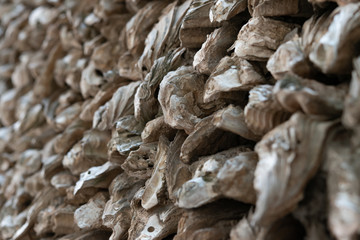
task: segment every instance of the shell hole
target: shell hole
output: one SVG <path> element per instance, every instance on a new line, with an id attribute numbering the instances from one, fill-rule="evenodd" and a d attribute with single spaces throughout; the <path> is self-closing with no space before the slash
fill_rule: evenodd
<path id="1" fill-rule="evenodd" d="M 151 226 L 147 229 L 149 231 L 147 232 L 152 232 L 156 229 L 155 228 Z"/>
<path id="2" fill-rule="evenodd" d="M 100 77 L 103 77 L 103 74 L 101 70 L 97 69 L 95 69 L 95 74 Z"/>

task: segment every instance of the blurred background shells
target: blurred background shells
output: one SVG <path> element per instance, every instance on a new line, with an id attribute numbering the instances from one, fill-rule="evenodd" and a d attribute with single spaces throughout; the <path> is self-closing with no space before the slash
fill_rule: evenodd
<path id="1" fill-rule="evenodd" d="M 90 239 L 135 240 L 210 240 L 229 239 L 233 240 L 326 239 L 351 240 L 360 238 L 360 165 L 358 159 L 360 155 L 360 3 L 356 0 L 151 0 L 0 0 L 0 240 L 14 239 L 71 240 Z"/>

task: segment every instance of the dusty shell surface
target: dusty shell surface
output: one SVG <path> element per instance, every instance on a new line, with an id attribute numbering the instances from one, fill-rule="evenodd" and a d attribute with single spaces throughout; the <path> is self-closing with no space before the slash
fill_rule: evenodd
<path id="1" fill-rule="evenodd" d="M 325 73 L 330 74 L 340 73 L 340 71 L 350 72 L 352 66 L 351 62 L 355 56 L 356 50 L 355 44 L 346 44 L 350 42 L 358 43 L 360 35 L 359 29 L 360 7 L 360 3 L 351 3 L 340 7 L 333 11 L 323 24 L 322 23 L 318 33 L 314 36 L 316 40 L 312 43 L 309 54 L 309 57 L 312 62 Z M 339 29 L 341 29 L 341 34 L 339 33 Z M 304 38 L 306 38 L 305 34 Z"/>
<path id="2" fill-rule="evenodd" d="M 243 0 L 238 1 L 234 0 L 229 1 L 225 0 L 217 0 L 213 5 L 210 10 L 209 14 L 209 18 L 211 22 L 220 22 L 231 19 L 231 18 L 247 9 L 247 1 Z"/>
<path id="3" fill-rule="evenodd" d="M 75 211 L 74 216 L 75 222 L 80 229 L 90 229 L 99 228 L 102 224 L 101 217 L 105 204 L 107 200 L 107 194 L 105 194 L 100 192 L 90 199 L 88 203 L 85 204 L 80 207 Z"/>
<path id="4" fill-rule="evenodd" d="M 279 218 L 292 211 L 303 196 L 303 189 L 309 179 L 313 177 L 316 172 L 323 161 L 322 157 L 323 145 L 332 127 L 336 123 L 332 122 L 320 122 L 312 119 L 300 113 L 295 113 L 288 121 L 280 125 L 264 136 L 262 140 L 256 145 L 255 149 L 259 156 L 259 161 L 255 173 L 254 186 L 258 193 L 257 203 L 257 207 L 254 213 L 253 221 L 261 225 L 269 225 Z M 314 133 L 311 137 L 309 132 Z"/>
<path id="5" fill-rule="evenodd" d="M 141 199 L 141 205 L 144 209 L 148 210 L 154 207 L 160 203 L 160 195 L 164 194 L 165 186 L 165 171 L 166 161 L 168 153 L 168 147 L 169 143 L 167 139 L 161 138 L 158 145 L 158 152 L 155 158 L 154 172 L 148 180 L 145 185 L 144 192 Z"/>
<path id="6" fill-rule="evenodd" d="M 165 123 L 176 129 L 182 129 L 189 133 L 193 131 L 195 125 L 201 120 L 200 116 L 203 112 L 200 107 L 204 82 L 205 77 L 196 72 L 192 67 L 181 67 L 175 71 L 170 72 L 166 75 L 160 85 L 159 96 L 159 100 L 164 116 Z"/>
<path id="7" fill-rule="evenodd" d="M 224 239 L 228 237 L 228 232 L 236 223 L 238 218 L 243 216 L 245 212 L 249 209 L 249 206 L 235 201 L 226 200 L 222 200 L 214 203 L 209 204 L 202 207 L 190 210 L 186 210 L 179 221 L 178 228 L 178 233 L 173 239 L 180 240 L 190 239 L 192 240 L 199 239 L 203 240 L 208 239 Z M 212 218 L 207 217 L 212 214 Z"/>
<path id="8" fill-rule="evenodd" d="M 188 136 L 181 147 L 180 158 L 185 163 L 191 163 L 197 160 L 199 156 L 203 156 L 214 153 L 219 151 L 224 150 L 237 145 L 245 141 L 239 136 L 230 132 L 225 131 L 216 127 L 213 122 L 214 118 L 214 114 L 201 120 L 195 127 L 194 131 L 190 134 Z"/>
<path id="9" fill-rule="evenodd" d="M 178 191 L 178 196 L 177 204 L 183 208 L 195 208 L 218 199 L 223 196 L 241 201 L 247 203 L 254 203 L 256 199 L 256 194 L 252 184 L 254 177 L 254 172 L 257 161 L 257 154 L 251 151 L 247 148 L 234 148 L 209 156 L 200 158 L 200 163 L 193 163 L 197 166 L 192 175 L 192 179 L 184 183 Z M 232 190 L 234 181 L 243 186 Z"/>
<path id="10" fill-rule="evenodd" d="M 329 194 L 329 223 L 332 233 L 339 239 L 350 239 L 357 235 L 360 225 L 360 215 L 357 207 L 360 200 L 360 193 L 357 186 L 358 186 L 359 179 L 358 175 L 360 168 L 359 164 L 356 160 L 359 155 L 359 151 L 355 144 L 351 144 L 349 133 L 343 129 L 339 129 L 333 136 L 329 145 L 326 153 L 328 164 L 329 175 L 327 179 L 327 183 Z"/>
<path id="11" fill-rule="evenodd" d="M 333 118 L 341 115 L 343 108 L 343 104 L 347 88 L 347 85 L 340 85 L 336 87 L 325 85 L 313 80 L 305 79 L 299 79 L 295 77 L 289 76 L 277 82 L 274 87 L 273 92 L 278 103 L 287 111 L 292 112 L 301 111 L 309 115 L 321 118 Z"/>
<path id="12" fill-rule="evenodd" d="M 215 113 L 213 120 L 213 123 L 217 128 L 237 134 L 246 139 L 257 141 L 262 138 L 260 137 L 262 136 L 256 134 L 252 131 L 251 131 L 247 125 L 244 114 L 243 110 L 239 107 L 237 106 L 229 105 L 228 107 Z"/>
<path id="13" fill-rule="evenodd" d="M 268 18 L 262 16 L 252 18 L 242 27 L 238 34 L 237 39 L 232 47 L 235 49 L 235 54 L 239 57 L 241 57 L 247 60 L 260 61 L 266 61 L 270 57 L 283 41 L 285 37 L 296 25 Z"/>
<path id="14" fill-rule="evenodd" d="M 265 134 L 276 126 L 285 121 L 289 118 L 290 114 L 282 108 L 276 100 L 273 91 L 273 86 L 269 85 L 259 85 L 250 90 L 249 95 L 249 101 L 244 110 L 245 121 L 250 130 L 256 134 L 261 135 Z"/>
<path id="15" fill-rule="evenodd" d="M 296 75 L 304 77 L 309 77 L 317 71 L 312 68 L 310 60 L 307 57 L 304 51 L 304 47 L 300 38 L 297 34 L 292 39 L 283 44 L 279 46 L 275 52 L 269 59 L 267 63 L 267 68 L 275 79 L 280 80 L 284 78 L 288 75 L 296 74 Z"/>
<path id="16" fill-rule="evenodd" d="M 182 59 L 185 53 L 185 49 L 181 48 L 178 48 L 170 52 L 163 57 L 158 58 L 154 63 L 152 67 L 145 77 L 138 88 L 134 100 L 134 116 L 136 117 L 137 121 L 146 123 L 154 118 L 158 114 L 160 107 L 157 98 L 160 83 L 166 74 L 171 71 L 175 70 L 183 63 Z"/>
<path id="17" fill-rule="evenodd" d="M 289 16 L 306 17 L 304 16 L 310 17 L 312 13 L 312 7 L 307 1 L 303 0 L 297 0 L 289 2 L 285 0 L 272 1 L 260 0 L 248 0 L 248 8 L 252 16 L 264 16 L 268 17 L 283 16 Z"/>
<path id="18" fill-rule="evenodd" d="M 342 116 L 342 121 L 345 126 L 350 128 L 357 129 L 358 129 L 359 124 L 360 116 L 356 110 L 358 105 L 359 97 L 360 85 L 360 58 L 356 58 L 355 60 L 354 58 L 354 69 L 352 72 L 352 77 L 349 88 L 349 91 L 346 97 L 345 101 L 344 112 Z"/>
<path id="19" fill-rule="evenodd" d="M 227 57 L 222 58 L 216 68 L 212 73 L 209 78 L 206 82 L 205 86 L 204 101 L 207 102 L 211 101 L 219 97 L 220 93 L 227 92 L 238 91 L 240 90 L 247 91 L 253 88 L 254 86 L 266 83 L 266 80 L 262 72 L 260 67 L 255 64 L 252 64 L 248 61 L 244 59 L 235 56 L 231 57 L 225 56 Z"/>
<path id="20" fill-rule="evenodd" d="M 65 0 L 0 0 L 0 240 L 40 239 L 85 240 L 111 239 L 166 240 L 235 240 L 324 239 L 352 240 L 360 237 L 359 147 L 360 143 L 360 69 L 359 46 L 360 2 L 355 0 L 162 0 Z"/>
<path id="21" fill-rule="evenodd" d="M 235 25 L 227 24 L 223 24 L 225 25 L 215 30 L 215 31 L 208 35 L 206 41 L 202 44 L 201 48 L 194 56 L 193 66 L 198 72 L 209 75 L 213 72 L 215 68 L 218 64 L 221 58 L 227 54 L 227 50 L 235 40 L 238 29 Z"/>
<path id="22" fill-rule="evenodd" d="M 211 22 L 209 16 L 209 11 L 213 5 L 213 1 L 207 0 L 196 0 L 191 3 L 190 7 L 185 16 L 180 28 L 179 37 L 182 46 L 189 48 L 200 48 L 203 43 L 206 39 L 208 34 L 212 32 L 215 28 L 221 25 L 215 22 Z"/>

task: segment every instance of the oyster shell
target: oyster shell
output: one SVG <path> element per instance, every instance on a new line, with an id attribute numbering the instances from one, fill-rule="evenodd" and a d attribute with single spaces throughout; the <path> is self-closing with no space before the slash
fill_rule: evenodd
<path id="1" fill-rule="evenodd" d="M 316 32 L 314 41 L 311 44 L 309 54 L 309 58 L 317 67 L 321 69 L 323 73 L 329 74 L 349 72 L 351 71 L 351 63 L 356 52 L 355 44 L 346 44 L 350 41 L 355 43 L 359 41 L 360 32 L 358 30 L 360 14 L 359 15 L 360 7 L 360 3 L 349 3 L 334 10 L 324 21 L 321 18 L 316 22 L 315 29 L 319 24 L 319 28 Z M 308 38 L 308 32 L 304 31 L 303 38 Z M 339 30 L 339 29 L 341 29 L 341 34 Z"/>
<path id="2" fill-rule="evenodd" d="M 328 224 L 331 231 L 338 239 L 350 239 L 357 236 L 360 226 L 360 214 L 358 210 L 360 206 L 360 193 L 358 187 L 360 166 L 357 160 L 360 153 L 357 147 L 351 143 L 351 137 L 350 133 L 343 129 L 340 128 L 332 137 L 327 147 L 326 155 L 328 170 L 329 171 L 327 181 L 329 208 Z"/>
<path id="3" fill-rule="evenodd" d="M 237 39 L 231 48 L 231 49 L 235 49 L 236 56 L 241 57 L 247 60 L 258 61 L 267 61 L 270 56 L 272 55 L 282 42 L 287 34 L 294 29 L 296 25 L 268 18 L 260 17 L 252 17 L 241 29 L 238 34 Z"/>
<path id="4" fill-rule="evenodd" d="M 284 111 L 275 98 L 273 92 L 273 86 L 269 85 L 259 85 L 250 90 L 249 102 L 245 107 L 244 113 L 245 117 L 245 122 L 250 130 L 254 133 L 258 135 L 262 135 L 266 133 L 278 125 L 285 121 L 290 117 L 290 113 Z"/>
<path id="5" fill-rule="evenodd" d="M 177 2 L 171 3 L 166 7 L 162 15 L 159 19 L 159 21 L 150 32 L 147 37 L 145 41 L 145 47 L 143 52 L 139 59 L 137 64 L 140 70 L 147 73 L 151 68 L 155 60 L 164 55 L 171 49 L 176 48 L 180 46 L 179 35 L 179 30 L 183 19 L 189 7 L 190 7 L 191 1 L 186 1 L 177 7 Z"/>
<path id="6" fill-rule="evenodd" d="M 217 21 L 215 22 L 220 22 L 231 19 L 233 17 L 237 14 L 246 10 L 247 8 L 247 1 L 243 0 L 238 1 L 234 0 L 229 1 L 223 0 L 217 0 L 210 9 L 209 16 L 211 22 Z"/>
<path id="7" fill-rule="evenodd" d="M 311 5 L 305 0 L 298 0 L 289 2 L 285 0 L 272 1 L 260 0 L 248 0 L 248 9 L 252 16 L 262 16 L 266 17 L 285 16 L 308 17 L 312 15 L 313 13 Z"/>
<path id="8" fill-rule="evenodd" d="M 342 121 L 345 126 L 351 128 L 356 129 L 358 125 L 360 120 L 360 116 L 357 110 L 358 103 L 360 100 L 359 96 L 360 90 L 360 58 L 356 58 L 355 60 L 354 58 L 354 69 L 352 73 L 352 77 L 351 82 L 349 87 L 349 91 L 346 97 L 344 105 L 344 111 L 342 117 Z"/>
<path id="9" fill-rule="evenodd" d="M 218 64 L 218 63 L 227 53 L 227 49 L 229 48 L 236 38 L 236 35 L 239 29 L 233 25 L 229 24 L 225 24 L 221 27 L 216 29 L 211 33 L 207 37 L 206 41 L 202 45 L 200 50 L 195 54 L 194 59 L 193 66 L 199 73 L 210 75 Z"/>
<path id="10" fill-rule="evenodd" d="M 246 123 L 244 114 L 240 107 L 231 105 L 228 106 L 228 107 L 222 110 L 217 112 L 214 116 L 213 122 L 216 127 L 221 129 L 227 131 L 237 134 L 246 139 L 257 141 L 261 139 L 261 136 L 255 134 L 248 128 Z"/>
<path id="11" fill-rule="evenodd" d="M 343 87 L 339 86 L 336 87 L 332 86 L 328 86 L 313 80 L 302 79 L 291 76 L 287 76 L 287 77 L 277 82 L 273 90 L 274 96 L 277 101 L 286 111 L 291 112 L 302 111 L 308 115 L 331 119 L 341 115 L 343 108 L 343 99 L 345 98 L 346 86 Z"/>
<path id="12" fill-rule="evenodd" d="M 179 38 L 181 42 L 181 46 L 188 48 L 200 48 L 202 44 L 206 39 L 208 34 L 212 32 L 215 28 L 221 25 L 215 22 L 211 22 L 209 16 L 209 12 L 212 6 L 214 1 L 208 0 L 197 0 L 192 2 L 183 20 L 179 33 Z"/>
<path id="13" fill-rule="evenodd" d="M 303 190 L 307 183 L 316 173 L 323 160 L 322 154 L 327 137 L 330 134 L 331 128 L 337 123 L 332 121 L 322 122 L 314 120 L 300 113 L 295 113 L 288 121 L 275 128 L 263 137 L 263 139 L 256 145 L 255 149 L 259 156 L 259 161 L 255 171 L 254 186 L 258 194 L 253 220 L 254 224 L 265 225 L 271 224 L 276 220 L 292 211 L 303 196 Z"/>
<path id="14" fill-rule="evenodd" d="M 176 129 L 183 129 L 188 133 L 192 132 L 196 123 L 200 121 L 199 116 L 203 113 L 198 103 L 201 103 L 202 94 L 205 77 L 195 72 L 192 67 L 181 67 L 176 70 L 168 73 L 160 84 L 160 89 L 158 99 L 160 103 L 164 116 L 165 123 Z"/>
<path id="15" fill-rule="evenodd" d="M 207 239 L 355 239 L 359 237 L 358 147 L 360 142 L 359 106 L 359 1 L 349 0 L 251 0 L 247 1 L 221 0 L 89 0 L 85 1 L 67 0 L 0 0 L 0 239 L 85 240 L 116 239 Z"/>
<path id="16" fill-rule="evenodd" d="M 234 56 L 230 57 L 226 56 L 227 57 L 222 58 L 219 63 L 209 77 L 205 84 L 204 102 L 209 102 L 214 100 L 219 97 L 221 93 L 225 92 L 240 91 L 238 90 L 246 91 L 251 90 L 254 86 L 266 83 L 266 80 L 262 72 L 260 67 L 255 64 L 253 64 L 244 59 Z"/>

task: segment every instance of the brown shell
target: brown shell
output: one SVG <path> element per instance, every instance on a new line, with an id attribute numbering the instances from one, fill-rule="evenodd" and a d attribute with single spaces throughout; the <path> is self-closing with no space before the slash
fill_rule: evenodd
<path id="1" fill-rule="evenodd" d="M 288 121 L 280 125 L 265 135 L 261 141 L 256 145 L 255 149 L 259 156 L 259 162 L 256 168 L 255 175 L 254 186 L 258 194 L 253 221 L 257 224 L 262 225 L 267 225 L 271 224 L 276 220 L 292 211 L 303 197 L 303 191 L 306 184 L 316 173 L 323 159 L 322 152 L 324 148 L 324 144 L 331 129 L 337 122 L 322 122 L 314 120 L 300 113 L 295 113 Z"/>
<path id="2" fill-rule="evenodd" d="M 312 63 L 319 68 L 322 72 L 327 74 L 346 73 L 351 73 L 351 64 L 356 52 L 356 46 L 353 44 L 347 44 L 347 41 L 358 42 L 360 34 L 359 28 L 360 8 L 360 3 L 350 3 L 335 9 L 324 21 L 324 18 L 314 19 L 309 19 L 306 25 L 311 24 L 311 22 L 315 20 L 316 22 L 312 28 L 314 28 L 314 40 L 310 42 L 308 56 Z M 311 40 L 312 31 L 304 31 L 303 35 L 303 39 Z M 341 31 L 336 30 L 341 28 Z"/>
<path id="3" fill-rule="evenodd" d="M 151 176 L 153 169 L 157 148 L 157 142 L 152 142 L 154 143 L 144 143 L 140 145 L 139 149 L 131 151 L 129 155 L 121 166 L 124 171 L 130 176 L 132 177 L 136 177 L 140 179 L 147 179 Z"/>
<path id="4" fill-rule="evenodd" d="M 160 204 L 161 204 L 162 197 L 165 193 L 166 189 L 166 182 L 165 178 L 166 162 L 169 152 L 169 142 L 166 138 L 162 137 L 159 141 L 157 149 L 157 153 L 155 157 L 154 170 L 151 176 L 145 185 L 144 192 L 141 199 L 141 205 L 144 209 L 148 210 Z"/>
<path id="5" fill-rule="evenodd" d="M 255 63 L 253 64 L 244 59 L 234 56 L 230 57 L 226 56 L 227 57 L 222 58 L 206 82 L 205 87 L 204 98 L 204 102 L 212 101 L 219 97 L 220 93 L 227 92 L 243 90 L 247 91 L 251 89 L 255 86 L 266 82 L 260 67 Z"/>
<path id="6" fill-rule="evenodd" d="M 141 82 L 133 82 L 129 84 L 121 87 L 115 92 L 110 100 L 100 107 L 98 109 L 94 114 L 93 121 L 93 127 L 103 131 L 104 130 L 113 128 L 115 123 L 117 119 L 124 116 L 133 114 L 133 107 L 134 97 L 136 90 Z"/>
<path id="7" fill-rule="evenodd" d="M 303 239 L 357 239 L 360 232 L 359 162 L 360 131 L 359 94 L 360 65 L 359 50 L 359 1 L 349 0 L 152 0 L 18 0 L 14 1 L 0 0 L 0 239 L 123 240 L 153 240 L 166 239 L 185 240 L 254 239 L 258 240 Z"/>
<path id="8" fill-rule="evenodd" d="M 237 134 L 246 139 L 257 141 L 261 139 L 261 136 L 254 134 L 248 127 L 246 123 L 244 114 L 240 107 L 236 107 L 232 105 L 227 106 L 229 107 L 223 109 L 223 110 L 218 111 L 214 116 L 213 122 L 217 128 Z"/>
<path id="9" fill-rule="evenodd" d="M 215 201 L 220 198 L 225 197 L 230 198 L 247 203 L 255 203 L 256 199 L 256 194 L 253 185 L 254 173 L 257 161 L 257 157 L 256 153 L 251 151 L 247 148 L 243 147 L 237 147 L 208 156 L 199 158 L 199 162 L 193 163 L 191 167 L 193 173 L 191 179 L 182 179 L 186 181 L 176 193 L 176 201 L 179 207 L 186 208 L 196 208 Z M 239 183 L 241 187 L 238 186 Z"/>
<path id="10" fill-rule="evenodd" d="M 77 175 L 93 166 L 97 166 L 102 164 L 106 162 L 107 158 L 107 152 L 106 147 L 107 143 L 110 139 L 109 133 L 99 131 L 94 129 L 87 132 L 85 132 L 83 138 L 79 142 L 75 144 L 72 148 L 64 157 L 63 162 L 63 166 L 69 169 L 72 173 Z"/>
<path id="11" fill-rule="evenodd" d="M 245 11 L 247 8 L 247 1 L 243 0 L 237 1 L 239 0 L 233 0 L 229 1 L 223 0 L 217 0 L 210 9 L 209 16 L 211 22 L 220 22 L 231 19 L 233 17 L 239 13 Z"/>
<path id="12" fill-rule="evenodd" d="M 206 40 L 207 34 L 211 33 L 215 29 L 213 28 L 217 27 L 221 25 L 215 22 L 211 22 L 208 14 L 213 4 L 213 1 L 207 0 L 196 0 L 191 2 L 189 10 L 187 11 L 181 26 L 179 34 L 179 38 L 183 47 L 192 48 L 200 48 L 202 44 Z"/>
<path id="13" fill-rule="evenodd" d="M 245 215 L 249 208 L 249 206 L 235 201 L 226 200 L 222 200 L 204 206 L 199 208 L 189 210 L 184 213 L 179 221 L 178 229 L 177 230 L 178 234 L 175 236 L 174 240 L 195 240 L 218 239 L 226 239 L 232 226 L 236 224 L 238 218 L 240 218 Z M 211 218 L 207 217 L 211 215 Z"/>
<path id="14" fill-rule="evenodd" d="M 299 76 L 306 77 L 313 75 L 315 71 L 312 67 L 310 62 L 307 58 L 305 54 L 301 43 L 301 39 L 296 35 L 293 39 L 282 44 L 278 47 L 276 51 L 269 59 L 266 66 L 276 80 L 281 80 L 288 75 L 295 74 Z"/>
<path id="15" fill-rule="evenodd" d="M 140 70 L 144 72 L 143 69 L 144 69 L 146 74 L 150 70 L 155 60 L 164 55 L 171 49 L 176 48 L 180 46 L 179 37 L 179 30 L 183 19 L 190 5 L 191 1 L 189 0 L 178 6 L 177 6 L 175 2 L 168 5 L 162 15 L 159 19 L 159 21 L 150 32 L 147 37 L 145 41 L 145 47 L 143 52 L 137 64 Z"/>
<path id="16" fill-rule="evenodd" d="M 138 57 L 143 51 L 145 46 L 144 45 L 146 37 L 151 30 L 153 26 L 158 20 L 164 7 L 168 4 L 166 1 L 153 1 L 148 3 L 138 11 L 136 13 L 126 24 L 126 44 L 129 51 L 133 56 Z"/>
<path id="17" fill-rule="evenodd" d="M 198 72 L 209 75 L 213 72 L 215 68 L 218 64 L 221 59 L 227 54 L 227 50 L 232 44 L 236 38 L 236 35 L 239 29 L 233 25 L 229 24 L 224 24 L 222 27 L 218 28 L 208 35 L 206 41 L 202 45 L 200 50 L 196 53 L 194 57 L 193 66 Z"/>
<path id="18" fill-rule="evenodd" d="M 199 116 L 203 113 L 198 103 L 201 101 L 204 82 L 204 77 L 194 71 L 192 67 L 180 67 L 175 71 L 169 72 L 164 78 L 160 84 L 160 89 L 158 98 L 164 115 L 165 123 L 176 129 L 184 129 L 188 134 L 192 131 L 196 123 L 200 122 Z"/>
<path id="19" fill-rule="evenodd" d="M 349 91 L 346 97 L 344 105 L 344 112 L 342 116 L 342 121 L 344 125 L 350 128 L 357 128 L 357 126 L 359 126 L 360 119 L 360 115 L 358 111 L 357 112 L 360 100 L 359 93 L 360 95 L 360 59 L 359 57 L 355 59 L 354 60 L 354 69 L 352 73 L 352 77 L 351 82 L 349 87 Z"/>
<path id="20" fill-rule="evenodd" d="M 333 118 L 338 116 L 342 113 L 344 100 L 346 91 L 346 86 L 328 86 L 313 80 L 303 79 L 292 76 L 288 76 L 277 82 L 273 90 L 274 97 L 277 101 L 286 111 L 291 112 L 302 111 L 308 115 L 324 118 Z"/>
<path id="21" fill-rule="evenodd" d="M 235 146 L 245 141 L 239 136 L 229 132 L 224 131 L 216 127 L 213 122 L 213 115 L 205 118 L 200 121 L 195 126 L 193 131 L 189 135 L 184 142 L 181 148 L 180 159 L 185 163 L 191 163 L 198 160 L 198 157 L 216 153 L 216 152 L 230 148 Z"/>
<path id="22" fill-rule="evenodd" d="M 108 188 L 111 182 L 121 171 L 120 165 L 117 165 L 111 162 L 107 162 L 102 165 L 89 168 L 84 172 L 80 174 L 80 178 L 76 183 L 74 190 L 74 195 L 76 195 L 79 191 L 89 187 L 100 188 Z"/>
<path id="23" fill-rule="evenodd" d="M 231 49 L 235 49 L 235 54 L 239 57 L 241 57 L 247 60 L 260 61 L 265 61 L 272 55 L 282 42 L 285 37 L 290 31 L 296 27 L 296 25 L 268 18 L 261 17 L 253 17 L 243 26 L 238 34 L 237 39 L 231 48 Z"/>
<path id="24" fill-rule="evenodd" d="M 183 62 L 181 57 L 184 57 L 185 48 L 178 48 L 170 52 L 163 57 L 158 58 L 154 63 L 152 67 L 149 72 L 139 86 L 134 98 L 134 114 L 137 120 L 141 122 L 145 123 L 154 118 L 159 111 L 159 105 L 156 94 L 157 94 L 159 90 L 159 86 L 165 75 L 172 71 L 176 70 Z"/>
<path id="25" fill-rule="evenodd" d="M 278 125 L 285 121 L 290 117 L 290 113 L 284 111 L 275 99 L 272 92 L 274 86 L 268 85 L 260 85 L 253 88 L 250 92 L 249 101 L 245 108 L 244 112 L 245 116 L 245 121 L 250 130 L 255 134 L 262 135 L 266 133 Z"/>
<path id="26" fill-rule="evenodd" d="M 360 213 L 354 209 L 360 208 L 360 192 L 358 187 L 360 166 L 357 160 L 359 156 L 360 152 L 356 146 L 351 143 L 351 134 L 344 129 L 340 128 L 332 137 L 326 151 L 327 170 L 329 171 L 327 181 L 329 204 L 329 227 L 332 233 L 339 239 L 346 238 L 350 239 L 356 236 L 359 230 L 360 224 Z"/>
<path id="27" fill-rule="evenodd" d="M 125 237 L 131 221 L 130 214 L 131 211 L 130 204 L 136 192 L 144 185 L 144 181 L 133 177 L 129 177 L 126 173 L 121 173 L 113 180 L 109 187 L 110 199 L 106 203 L 102 215 L 102 219 L 103 225 L 113 230 L 111 238 L 119 239 Z"/>
<path id="28" fill-rule="evenodd" d="M 171 138 L 175 135 L 176 131 L 169 126 L 169 125 L 165 123 L 164 118 L 163 116 L 156 118 L 151 121 L 148 122 L 145 127 L 141 134 L 142 141 L 145 143 L 149 143 L 158 141 L 161 135 L 163 135 L 167 137 L 167 138 Z"/>
<path id="29" fill-rule="evenodd" d="M 308 17 L 313 14 L 312 7 L 306 0 L 296 0 L 291 2 L 284 0 L 273 1 L 259 0 L 248 0 L 248 9 L 252 16 L 261 16 L 268 17 L 285 16 Z"/>

